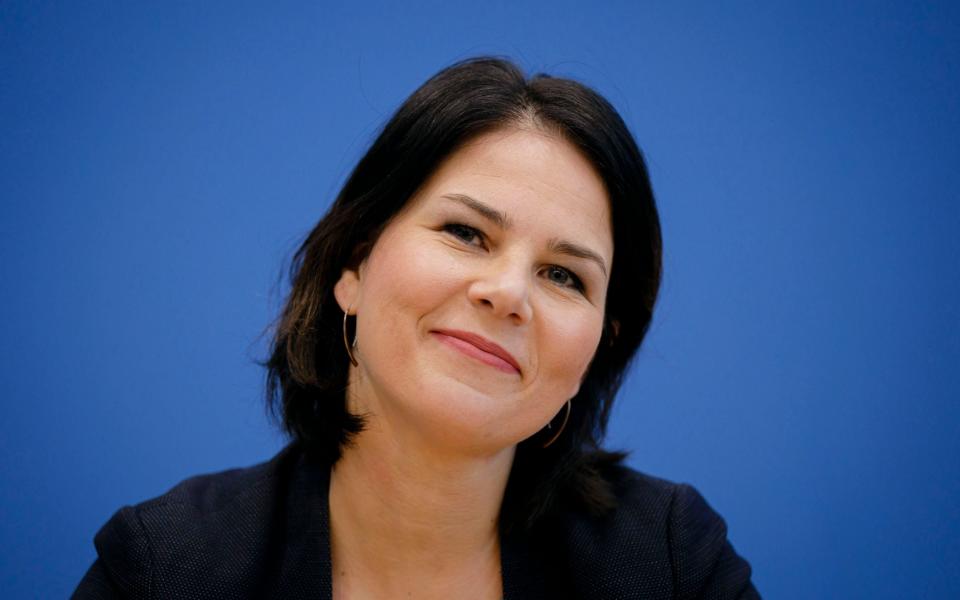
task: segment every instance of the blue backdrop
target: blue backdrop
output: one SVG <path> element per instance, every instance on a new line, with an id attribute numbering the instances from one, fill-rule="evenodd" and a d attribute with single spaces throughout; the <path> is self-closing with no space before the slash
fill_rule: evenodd
<path id="1" fill-rule="evenodd" d="M 69 594 L 95 556 L 91 537 L 117 507 L 158 495 L 188 475 L 263 461 L 283 444 L 261 409 L 263 332 L 273 318 L 285 288 L 277 279 L 284 260 L 326 207 L 380 125 L 413 89 L 444 65 L 478 53 L 510 54 L 526 68 L 576 77 L 599 89 L 619 108 L 648 157 L 665 230 L 665 281 L 654 324 L 614 415 L 609 445 L 632 449 L 631 465 L 665 478 L 693 482 L 727 519 L 733 544 L 753 563 L 757 587 L 769 598 L 960 598 L 960 242 L 960 10 L 955 2 L 798 3 L 477 2 L 370 3 L 54 3 L 0 2 L 0 379 L 4 413 L 0 452 L 0 597 L 61 597 Z"/>

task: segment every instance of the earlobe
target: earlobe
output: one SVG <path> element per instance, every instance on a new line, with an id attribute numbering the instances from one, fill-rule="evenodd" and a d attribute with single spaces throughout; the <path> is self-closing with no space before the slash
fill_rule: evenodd
<path id="1" fill-rule="evenodd" d="M 357 305 L 359 293 L 359 279 L 357 271 L 349 269 L 343 269 L 340 277 L 334 287 L 334 295 L 341 310 L 345 313 L 353 309 Z"/>

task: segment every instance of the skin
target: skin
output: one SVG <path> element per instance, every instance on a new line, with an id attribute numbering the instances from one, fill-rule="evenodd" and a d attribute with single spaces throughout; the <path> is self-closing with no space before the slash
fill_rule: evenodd
<path id="1" fill-rule="evenodd" d="M 347 400 L 351 412 L 367 415 L 367 424 L 333 469 L 330 496 L 335 598 L 413 597 L 422 598 L 500 598 L 502 594 L 497 518 L 517 443 L 541 430 L 577 392 L 600 340 L 613 245 L 607 192 L 593 167 L 568 141 L 535 127 L 502 128 L 476 138 L 448 157 L 381 234 L 366 260 L 355 270 L 345 270 L 334 289 L 341 309 L 357 316 L 357 366 L 351 368 Z M 514 357 L 506 362 L 442 332 L 469 331 L 499 345 Z M 490 211 L 498 213 L 505 222 L 496 223 Z"/>

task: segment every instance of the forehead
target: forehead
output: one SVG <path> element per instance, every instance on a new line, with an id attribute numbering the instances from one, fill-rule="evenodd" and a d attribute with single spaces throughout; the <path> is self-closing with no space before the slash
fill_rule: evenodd
<path id="1" fill-rule="evenodd" d="M 466 194 L 505 213 L 518 227 L 538 230 L 553 236 L 588 242 L 610 261 L 613 253 L 609 200 L 604 183 L 592 165 L 577 148 L 557 135 L 531 128 L 508 128 L 493 131 L 474 138 L 448 157 L 427 181 L 418 193 L 411 208 L 441 201 L 442 194 L 455 193 Z"/>

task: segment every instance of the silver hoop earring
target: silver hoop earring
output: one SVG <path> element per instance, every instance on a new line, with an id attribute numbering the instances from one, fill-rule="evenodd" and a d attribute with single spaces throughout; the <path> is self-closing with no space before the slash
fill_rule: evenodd
<path id="1" fill-rule="evenodd" d="M 347 354 L 349 358 L 350 362 L 353 366 L 358 366 L 358 362 L 353 353 L 353 346 L 356 344 L 351 344 L 349 340 L 347 321 L 349 314 L 349 309 L 344 312 L 343 323 L 343 339 Z"/>
<path id="2" fill-rule="evenodd" d="M 571 408 L 571 402 L 569 399 L 566 404 L 566 409 L 562 423 L 560 427 L 555 434 L 551 437 L 549 441 L 542 445 L 542 448 L 546 448 L 553 444 L 559 437 L 564 430 L 566 426 L 570 416 Z M 552 426 L 549 422 L 547 426 L 548 429 L 552 427 Z"/>

